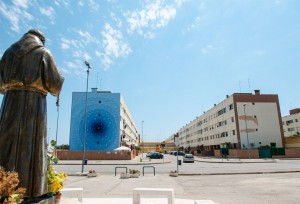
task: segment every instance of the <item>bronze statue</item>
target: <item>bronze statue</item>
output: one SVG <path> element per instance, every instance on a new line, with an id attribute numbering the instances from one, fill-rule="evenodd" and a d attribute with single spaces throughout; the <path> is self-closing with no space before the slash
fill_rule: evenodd
<path id="1" fill-rule="evenodd" d="M 49 50 L 44 47 L 45 39 L 43 33 L 38 30 L 32 29 L 27 32 L 21 39 L 9 47 L 4 53 L 0 62 L 0 92 L 4 95 L 1 108 L 0 117 L 0 165 L 11 171 L 15 171 L 19 173 L 20 187 L 26 187 L 26 192 L 25 197 L 31 198 L 38 197 L 47 193 L 47 117 L 47 110 L 46 97 L 49 92 L 54 96 L 58 96 L 61 90 L 64 79 L 56 66 L 53 58 Z"/>

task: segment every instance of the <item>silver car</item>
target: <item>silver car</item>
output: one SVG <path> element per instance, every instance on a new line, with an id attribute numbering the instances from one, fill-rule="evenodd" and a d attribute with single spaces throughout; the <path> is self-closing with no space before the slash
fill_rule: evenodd
<path id="1" fill-rule="evenodd" d="M 183 163 L 185 163 L 189 162 L 194 163 L 194 156 L 191 154 L 185 154 L 183 157 Z"/>

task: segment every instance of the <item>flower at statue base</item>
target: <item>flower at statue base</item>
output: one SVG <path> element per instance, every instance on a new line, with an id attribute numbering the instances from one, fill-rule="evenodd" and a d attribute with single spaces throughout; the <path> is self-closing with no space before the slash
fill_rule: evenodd
<path id="1" fill-rule="evenodd" d="M 54 150 L 56 145 L 56 141 L 52 139 L 50 147 L 48 145 L 47 152 L 48 150 L 47 155 L 48 167 L 47 171 L 48 185 L 48 190 L 49 194 L 58 195 L 59 195 L 61 190 L 63 187 L 63 183 L 67 178 L 66 174 L 63 172 L 61 172 L 57 173 L 53 167 L 52 164 L 57 164 L 58 162 L 58 158 L 54 155 L 53 154 L 53 150 Z"/>
<path id="2" fill-rule="evenodd" d="M 48 169 L 48 191 L 53 193 L 53 195 L 59 195 L 61 190 L 63 187 L 63 183 L 67 178 L 66 174 L 63 172 L 61 172 L 57 173 L 51 165 L 50 165 Z"/>
<path id="3" fill-rule="evenodd" d="M 14 204 L 21 203 L 23 197 L 26 190 L 25 188 L 18 187 L 19 183 L 18 173 L 16 172 L 5 171 L 5 169 L 0 166 L 0 203 L 3 204 L 9 204 L 7 203 Z"/>

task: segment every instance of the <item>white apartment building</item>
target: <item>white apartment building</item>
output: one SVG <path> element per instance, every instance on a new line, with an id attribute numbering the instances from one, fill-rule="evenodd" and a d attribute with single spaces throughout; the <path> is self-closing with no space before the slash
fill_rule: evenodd
<path id="1" fill-rule="evenodd" d="M 290 115 L 282 117 L 282 122 L 284 134 L 284 137 L 299 136 L 300 136 L 300 108 L 295 109 L 291 110 L 290 111 Z"/>
<path id="2" fill-rule="evenodd" d="M 217 104 L 214 104 L 214 107 L 202 114 L 179 130 L 179 136 L 180 146 L 186 148 L 196 148 L 200 150 L 211 150 L 218 149 L 226 145 L 232 148 L 255 148 L 266 145 L 276 147 L 284 147 L 283 129 L 282 126 L 280 108 L 278 99 L 278 95 L 264 94 L 260 94 L 260 90 L 255 90 L 255 94 L 247 93 L 235 93 L 230 96 L 226 96 L 225 100 Z"/>
<path id="3" fill-rule="evenodd" d="M 121 140 L 121 144 L 126 145 L 131 145 L 138 146 L 138 144 L 140 141 L 139 134 L 137 130 L 137 126 L 136 126 L 132 117 L 128 109 L 122 96 L 120 98 L 120 126 Z"/>

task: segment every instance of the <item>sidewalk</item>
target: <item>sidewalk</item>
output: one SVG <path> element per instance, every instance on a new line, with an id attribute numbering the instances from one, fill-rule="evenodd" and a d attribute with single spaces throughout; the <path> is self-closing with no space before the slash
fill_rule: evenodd
<path id="1" fill-rule="evenodd" d="M 131 160 L 88 160 L 87 163 L 89 165 L 137 165 L 156 164 L 171 163 L 170 159 L 151 159 L 144 157 L 138 156 Z M 224 158 L 204 157 L 194 156 L 195 161 L 197 162 L 218 163 L 276 163 L 276 159 L 249 159 L 229 158 Z M 80 165 L 82 164 L 82 160 L 60 160 L 58 164 L 59 165 Z"/>
<path id="2" fill-rule="evenodd" d="M 63 195 L 61 201 L 60 199 L 60 204 L 132 204 L 134 199 L 130 198 L 84 198 L 83 202 L 79 202 L 76 198 L 71 198 L 63 197 Z M 175 203 L 173 204 L 195 204 L 195 202 L 197 202 L 196 204 L 219 204 L 209 200 L 201 200 L 181 199 L 176 199 L 175 197 Z M 164 204 L 168 203 L 167 199 L 165 198 L 141 198 L 141 204 Z"/>
<path id="3" fill-rule="evenodd" d="M 250 159 L 252 158 L 248 159 L 230 158 L 224 158 L 206 157 L 199 157 L 195 156 L 195 161 L 201 162 L 216 163 L 275 163 L 278 161 L 275 159 Z"/>

